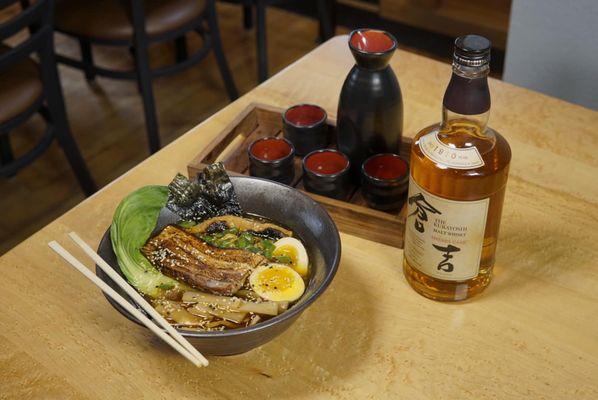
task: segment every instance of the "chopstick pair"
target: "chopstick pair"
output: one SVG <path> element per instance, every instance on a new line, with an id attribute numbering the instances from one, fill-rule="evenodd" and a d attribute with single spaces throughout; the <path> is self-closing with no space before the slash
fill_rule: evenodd
<path id="1" fill-rule="evenodd" d="M 208 366 L 208 360 L 196 349 L 167 321 L 134 289 L 103 259 L 73 231 L 68 235 L 104 272 L 159 324 L 158 326 L 148 318 L 138 309 L 132 305 L 102 280 L 93 273 L 56 241 L 52 241 L 48 243 L 49 247 L 96 285 L 106 294 L 145 325 L 149 329 L 181 354 L 196 366 Z M 168 334 L 161 330 L 159 326 L 165 329 Z"/>

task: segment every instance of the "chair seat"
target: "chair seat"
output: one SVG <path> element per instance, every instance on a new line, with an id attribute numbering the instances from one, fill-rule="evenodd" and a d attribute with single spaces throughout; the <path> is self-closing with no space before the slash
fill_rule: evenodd
<path id="1" fill-rule="evenodd" d="M 40 79 L 38 67 L 36 63 L 30 59 L 26 59 L 10 66 L 6 69 L 0 71 L 0 124 L 4 123 L 24 112 L 38 100 L 42 96 L 43 90 L 42 83 Z M 7 52 L 10 48 L 0 44 L 0 54 Z"/>
<path id="2" fill-rule="evenodd" d="M 55 21 L 55 28 L 61 32 L 94 39 L 131 41 L 133 34 L 133 27 L 130 17 L 130 10 L 129 1 L 117 0 L 95 0 L 91 1 L 71 0 L 58 0 L 56 4 Z M 189 23 L 200 16 L 205 8 L 205 0 L 144 0 L 144 7 L 146 22 L 146 30 L 150 38 L 178 29 Z"/>

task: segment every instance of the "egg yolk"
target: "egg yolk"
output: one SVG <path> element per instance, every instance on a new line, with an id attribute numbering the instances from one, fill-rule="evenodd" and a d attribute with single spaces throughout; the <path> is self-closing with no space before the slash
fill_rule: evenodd
<path id="1" fill-rule="evenodd" d="M 294 281 L 294 277 L 292 274 L 292 270 L 276 268 L 269 268 L 262 271 L 259 275 L 259 279 L 258 284 L 264 291 L 273 290 L 283 291 L 288 289 L 292 287 Z"/>
<path id="2" fill-rule="evenodd" d="M 298 259 L 298 254 L 297 250 L 294 246 L 286 245 L 282 245 L 284 246 L 277 247 L 272 254 L 277 257 L 281 257 L 283 256 L 287 257 L 291 260 L 291 264 L 293 265 L 297 265 Z"/>

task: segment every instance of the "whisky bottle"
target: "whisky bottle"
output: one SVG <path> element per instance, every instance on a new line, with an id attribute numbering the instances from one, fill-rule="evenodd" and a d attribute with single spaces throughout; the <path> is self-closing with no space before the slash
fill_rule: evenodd
<path id="1" fill-rule="evenodd" d="M 491 281 L 498 234 L 511 154 L 507 141 L 497 132 L 487 126 L 490 109 L 490 96 L 487 79 L 489 71 L 490 41 L 476 34 L 456 38 L 453 59 L 453 73 L 444 96 L 441 123 L 423 129 L 415 136 L 411 151 L 410 174 L 403 267 L 407 281 L 419 293 L 434 300 L 445 301 L 465 300 L 483 291 Z"/>

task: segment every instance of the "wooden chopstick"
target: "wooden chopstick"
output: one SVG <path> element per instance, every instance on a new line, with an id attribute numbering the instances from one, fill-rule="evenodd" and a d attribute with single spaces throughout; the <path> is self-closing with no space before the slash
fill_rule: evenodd
<path id="1" fill-rule="evenodd" d="M 215 162 L 221 162 L 226 165 L 229 160 L 234 153 L 242 144 L 247 138 L 242 134 L 237 135 L 220 153 L 214 161 Z"/>
<path id="2" fill-rule="evenodd" d="M 103 291 L 107 295 L 144 324 L 149 329 L 181 354 L 196 366 L 203 366 L 203 363 L 150 320 L 139 310 L 133 306 L 103 281 L 94 274 L 70 253 L 55 241 L 47 243 L 54 251 Z"/>
<path id="3" fill-rule="evenodd" d="M 209 364 L 208 360 L 167 321 L 156 311 L 154 307 L 150 304 L 127 282 L 98 254 L 84 241 L 74 232 L 70 232 L 69 236 L 102 270 L 142 308 L 179 343 L 199 360 L 205 367 Z"/>

